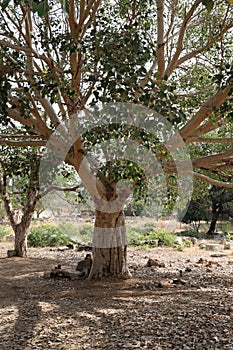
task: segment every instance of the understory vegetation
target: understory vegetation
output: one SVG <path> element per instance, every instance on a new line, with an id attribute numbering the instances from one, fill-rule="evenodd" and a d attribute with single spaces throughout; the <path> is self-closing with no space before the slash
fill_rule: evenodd
<path id="1" fill-rule="evenodd" d="M 56 226 L 52 224 L 45 224 L 31 228 L 28 238 L 28 242 L 29 246 L 37 247 L 65 245 L 71 243 L 79 245 L 91 245 L 93 233 L 93 224 L 87 223 L 76 224 L 67 222 L 63 222 Z M 207 238 L 205 231 L 198 232 L 191 228 L 175 233 L 156 228 L 154 221 L 149 221 L 139 226 L 130 223 L 126 225 L 128 245 L 131 246 L 135 246 L 145 248 L 155 247 L 159 245 L 167 247 L 172 247 L 176 248 L 180 246 L 177 239 L 179 236 L 183 237 L 183 245 L 189 245 L 189 239 L 194 237 L 200 239 Z M 230 239 L 230 232 L 232 228 L 232 224 L 229 222 L 223 222 L 218 224 L 218 227 L 221 232 L 225 232 L 226 227 Z"/>
<path id="2" fill-rule="evenodd" d="M 83 223 L 62 222 L 58 224 L 54 223 L 40 223 L 35 221 L 31 228 L 28 238 L 28 247 L 56 247 L 70 244 L 79 245 L 91 245 L 93 233 L 93 224 L 89 222 Z M 192 228 L 185 229 L 175 233 L 173 232 L 168 232 L 162 229 L 158 229 L 153 221 L 148 221 L 140 225 L 129 223 L 127 225 L 127 235 L 128 245 L 144 249 L 159 246 L 179 248 L 183 248 L 190 244 L 190 238 L 195 238 L 199 239 L 210 238 L 206 234 L 206 224 L 202 224 L 202 229 L 198 232 Z M 233 239 L 233 226 L 231 222 L 226 221 L 224 222 L 219 222 L 217 226 L 219 232 L 225 233 L 225 239 Z M 0 241 L 4 241 L 11 231 L 6 225 L 0 224 Z M 179 241 L 178 237 L 182 237 L 182 245 Z"/>
<path id="3" fill-rule="evenodd" d="M 66 235 L 64 233 L 60 232 L 58 228 L 54 226 L 47 224 L 48 225 L 43 225 L 39 227 L 32 227 L 28 236 L 28 245 L 32 247 L 41 247 L 52 246 L 50 247 L 61 245 L 65 245 L 70 243 L 70 238 Z"/>
<path id="4" fill-rule="evenodd" d="M 5 227 L 4 225 L 0 225 L 0 240 L 3 240 L 9 233 L 9 232 Z"/>

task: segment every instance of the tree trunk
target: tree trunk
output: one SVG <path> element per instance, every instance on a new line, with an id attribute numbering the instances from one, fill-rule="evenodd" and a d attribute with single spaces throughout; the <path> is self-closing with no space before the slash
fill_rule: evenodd
<path id="1" fill-rule="evenodd" d="M 22 257 L 26 257 L 27 255 L 27 237 L 30 227 L 32 219 L 34 212 L 35 206 L 38 200 L 38 191 L 34 189 L 31 189 L 28 193 L 27 198 L 26 205 L 25 203 L 23 214 L 21 221 L 13 226 L 12 227 L 14 231 L 15 235 L 15 256 Z"/>
<path id="2" fill-rule="evenodd" d="M 214 204 L 213 203 L 212 210 L 212 216 L 210 225 L 209 229 L 207 233 L 208 235 L 212 235 L 216 232 L 215 231 L 216 226 L 219 213 L 218 214 L 217 206 Z"/>
<path id="3" fill-rule="evenodd" d="M 17 224 L 15 228 L 15 256 L 22 257 L 27 257 L 27 237 L 30 225 L 26 225 L 24 224 L 26 223 L 22 222 L 18 224 Z"/>
<path id="4" fill-rule="evenodd" d="M 94 230 L 93 249 L 93 262 L 89 277 L 91 279 L 97 279 L 97 278 L 113 276 L 120 278 L 129 278 L 130 274 L 127 265 L 127 256 L 126 233 L 124 215 L 123 211 L 116 213 L 107 213 L 99 211 L 96 211 L 96 217 Z"/>

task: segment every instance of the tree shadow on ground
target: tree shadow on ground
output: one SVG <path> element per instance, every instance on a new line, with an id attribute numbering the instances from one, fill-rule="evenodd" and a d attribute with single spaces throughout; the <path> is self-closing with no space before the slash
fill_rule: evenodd
<path id="1" fill-rule="evenodd" d="M 226 308 L 219 304 L 219 296 L 212 292 L 203 291 L 192 289 L 179 288 L 148 291 L 138 290 L 132 284 L 130 289 L 118 283 L 113 283 L 108 287 L 103 285 L 85 289 L 81 288 L 63 295 L 63 299 L 58 301 L 60 310 L 64 310 L 67 304 L 65 300 L 72 298 L 71 309 L 73 314 L 65 315 L 76 319 L 76 333 L 81 339 L 76 341 L 77 348 L 85 348 L 85 342 L 89 342 L 90 348 L 109 349 L 125 348 L 130 349 L 138 344 L 140 349 L 144 346 L 152 346 L 160 345 L 165 349 L 176 345 L 176 349 L 182 349 L 185 342 L 184 334 L 189 337 L 193 347 L 188 343 L 190 349 L 195 349 L 199 346 L 205 349 L 217 348 L 216 333 L 221 334 L 224 338 L 223 326 L 230 333 L 229 315 Z M 206 348 L 206 339 L 209 339 L 211 346 Z M 88 332 L 90 336 L 86 337 L 85 332 Z M 227 303 L 227 297 L 223 300 Z M 232 302 L 228 298 L 229 305 Z"/>
<path id="2" fill-rule="evenodd" d="M 228 339 L 227 332 L 232 326 L 232 319 L 228 312 L 227 305 L 232 305 L 232 293 L 227 294 L 218 287 L 208 289 L 186 286 L 168 286 L 163 288 L 143 289 L 143 285 L 156 285 L 157 281 L 164 277 L 164 272 L 158 270 L 153 277 L 143 279 L 137 278 L 127 281 L 105 280 L 92 282 L 87 280 L 73 281 L 65 279 L 47 279 L 43 277 L 43 272 L 48 271 L 55 261 L 51 259 L 15 259 L 9 260 L 0 259 L 2 275 L 0 296 L 1 316 L 0 330 L 2 338 L 0 342 L 0 348 L 6 350 L 52 349 L 57 350 L 88 349 L 131 349 L 135 348 L 158 349 L 183 349 L 184 345 L 190 349 L 218 349 L 216 335 Z M 228 277 L 222 276 L 222 286 L 229 282 Z M 229 349 L 227 341 L 222 348 Z M 205 342 L 209 338 L 209 347 Z"/>

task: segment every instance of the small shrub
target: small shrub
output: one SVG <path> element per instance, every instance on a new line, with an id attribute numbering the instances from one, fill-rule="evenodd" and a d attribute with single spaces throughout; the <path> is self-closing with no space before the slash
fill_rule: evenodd
<path id="1" fill-rule="evenodd" d="M 230 241 L 228 240 L 233 240 L 233 233 L 227 233 L 225 236 L 226 240 L 227 240 Z"/>
<path id="2" fill-rule="evenodd" d="M 190 229 L 188 230 L 182 231 L 178 233 L 177 232 L 177 236 L 191 237 L 200 238 L 200 232 L 199 234 L 196 230 Z"/>
<path id="3" fill-rule="evenodd" d="M 183 245 L 182 246 L 178 246 L 177 245 L 176 250 L 182 252 L 184 250 L 184 246 Z"/>
<path id="4" fill-rule="evenodd" d="M 135 232 L 137 231 L 135 230 L 131 228 L 132 229 L 127 230 L 127 236 L 128 244 L 134 246 L 139 246 L 141 241 L 142 241 L 144 236 L 143 235 L 143 234 L 139 232 Z"/>
<path id="5" fill-rule="evenodd" d="M 137 232 L 136 230 L 131 228 L 127 234 L 129 245 L 137 246 L 150 247 L 156 246 L 159 240 L 161 241 L 164 246 L 168 246 L 172 247 L 175 246 L 176 235 L 162 230 L 154 230 L 146 231 L 143 229 L 141 229 L 141 232 Z"/>
<path id="6" fill-rule="evenodd" d="M 152 239 L 156 239 L 162 241 L 165 246 L 173 247 L 175 245 L 176 235 L 172 233 L 161 230 L 155 230 L 151 232 L 150 236 Z"/>
<path id="7" fill-rule="evenodd" d="M 93 225 L 88 223 L 85 224 L 81 225 L 80 224 L 79 230 L 79 234 L 82 236 L 89 235 L 93 233 Z"/>
<path id="8" fill-rule="evenodd" d="M 153 229 L 155 225 L 154 222 L 150 221 L 146 222 L 144 225 L 144 227 L 147 228 Z"/>
<path id="9" fill-rule="evenodd" d="M 78 241 L 77 240 L 79 229 L 78 223 L 74 222 L 69 222 L 63 221 L 65 222 L 60 222 L 58 226 L 57 225 L 58 230 L 66 236 L 67 236 L 74 241 Z"/>
<path id="10" fill-rule="evenodd" d="M 228 233 L 232 231 L 232 223 L 228 221 L 224 221 L 224 222 L 217 223 L 219 224 L 217 226 L 220 231 Z"/>
<path id="11" fill-rule="evenodd" d="M 73 242 L 76 242 L 82 244 L 86 244 L 91 242 L 93 238 L 93 224 L 89 223 L 85 223 L 81 224 L 76 222 L 63 222 L 59 224 L 58 228 L 60 232 L 64 233 L 64 235 L 69 237 Z"/>
<path id="12" fill-rule="evenodd" d="M 93 224 L 89 223 L 87 223 L 79 226 L 78 235 L 78 241 L 83 244 L 88 244 L 86 243 L 92 242 L 93 238 L 93 233 L 94 227 L 93 229 Z"/>
<path id="13" fill-rule="evenodd" d="M 61 233 L 59 229 L 53 226 L 45 225 L 41 225 L 43 226 L 31 228 L 30 232 L 28 236 L 28 245 L 32 247 L 39 247 L 52 246 L 65 245 L 70 243 L 71 242 L 70 238 L 66 235 L 62 233 Z"/>
<path id="14" fill-rule="evenodd" d="M 4 239 L 9 233 L 9 231 L 2 225 L 0 225 L 0 240 L 4 240 Z"/>

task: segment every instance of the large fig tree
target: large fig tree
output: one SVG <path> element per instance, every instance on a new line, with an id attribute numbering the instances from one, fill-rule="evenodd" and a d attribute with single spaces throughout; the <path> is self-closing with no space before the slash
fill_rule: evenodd
<path id="1" fill-rule="evenodd" d="M 233 138 L 231 131 L 221 136 L 221 127 L 232 124 L 232 54 L 231 50 L 233 21 L 232 14 L 232 5 L 224 1 L 207 1 L 195 0 L 188 2 L 181 0 L 133 1 L 67 0 L 56 3 L 48 1 L 6 1 L 2 2 L 0 41 L 0 81 L 1 103 L 0 109 L 2 126 L 8 130 L 1 135 L 0 144 L 13 146 L 44 145 L 49 139 L 49 146 L 57 156 L 75 168 L 92 198 L 96 209 L 94 259 L 91 278 L 113 275 L 128 276 L 126 261 L 126 245 L 123 206 L 131 191 L 117 185 L 120 180 L 129 181 L 134 191 L 140 184 L 146 188 L 149 175 L 142 167 L 138 170 L 135 158 L 128 162 L 120 152 L 118 159 L 106 157 L 106 163 L 96 167 L 95 160 L 104 160 L 105 152 L 99 153 L 99 157 L 87 157 L 92 147 L 98 149 L 98 144 L 106 143 L 114 137 L 122 142 L 124 137 L 151 150 L 164 174 L 169 174 L 165 182 L 174 184 L 177 172 L 177 164 L 172 156 L 173 152 L 186 146 L 190 154 L 193 170 L 187 169 L 186 176 L 196 178 L 217 185 L 232 187 Z M 124 103 L 139 106 L 140 117 L 150 122 L 150 132 L 137 123 L 123 122 L 122 113 L 115 120 L 111 113 L 98 111 L 100 103 Z M 178 134 L 164 132 L 166 128 L 162 122 L 153 123 L 154 112 L 159 112 L 168 123 L 176 128 Z M 201 150 L 211 143 L 224 143 L 225 151 L 207 155 Z M 125 113 L 129 118 L 131 110 L 127 107 Z M 20 124 L 25 131 L 16 132 Z M 97 122 L 104 116 L 105 120 L 103 124 Z M 145 106 L 147 112 L 140 110 L 141 106 Z M 164 144 L 159 138 L 163 132 Z M 88 134 L 88 128 L 95 131 Z"/>

